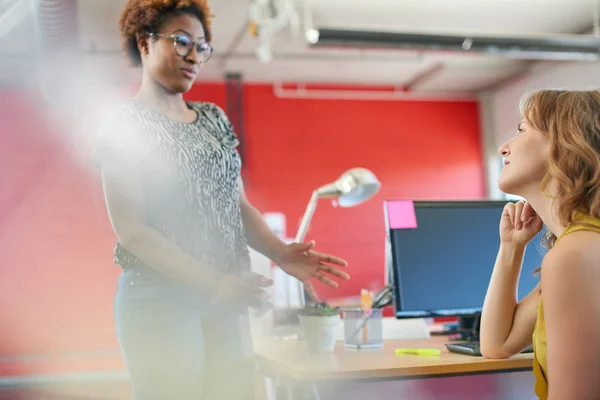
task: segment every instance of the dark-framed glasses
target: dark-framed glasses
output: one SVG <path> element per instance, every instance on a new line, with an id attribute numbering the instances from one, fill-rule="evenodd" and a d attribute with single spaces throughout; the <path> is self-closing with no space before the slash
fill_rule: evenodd
<path id="1" fill-rule="evenodd" d="M 182 34 L 171 34 L 149 33 L 149 36 L 153 36 L 164 37 L 172 39 L 174 44 L 174 49 L 177 55 L 184 57 L 188 57 L 194 47 L 198 55 L 200 64 L 208 61 L 212 55 L 213 49 L 209 43 L 203 42 L 197 42 L 193 40 L 186 35 Z"/>

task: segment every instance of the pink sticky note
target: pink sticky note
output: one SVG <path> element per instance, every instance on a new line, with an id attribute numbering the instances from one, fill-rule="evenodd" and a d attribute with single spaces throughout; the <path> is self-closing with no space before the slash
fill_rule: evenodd
<path id="1" fill-rule="evenodd" d="M 391 201 L 387 202 L 389 224 L 391 229 L 413 229 L 417 228 L 417 224 L 415 210 L 413 201 L 407 200 L 399 200 L 397 201 Z"/>

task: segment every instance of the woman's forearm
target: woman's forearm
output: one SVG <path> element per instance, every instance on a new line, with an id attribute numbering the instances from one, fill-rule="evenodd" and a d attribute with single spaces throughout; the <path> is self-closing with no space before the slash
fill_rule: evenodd
<path id="1" fill-rule="evenodd" d="M 242 216 L 249 246 L 267 257 L 277 263 L 287 244 L 275 235 L 263 218 L 259 211 L 246 201 L 243 201 L 241 205 Z"/>
<path id="2" fill-rule="evenodd" d="M 147 226 L 137 226 L 136 229 L 131 229 L 131 233 L 123 236 L 121 243 L 124 247 L 149 266 L 169 277 L 182 283 L 194 286 L 209 293 L 214 292 L 225 275 L 213 267 L 204 265 L 196 258 L 187 253 L 157 231 Z"/>
<path id="3" fill-rule="evenodd" d="M 102 169 L 103 185 L 107 208 L 111 223 L 121 245 L 150 267 L 177 281 L 210 291 L 215 289 L 225 276 L 214 266 L 203 265 L 199 260 L 183 250 L 165 236 L 144 223 L 138 211 L 144 209 L 144 199 L 140 176 L 136 169 L 126 168 L 128 162 L 119 159 L 104 163 Z"/>
<path id="4" fill-rule="evenodd" d="M 501 244 L 485 299 L 481 316 L 480 339 L 482 351 L 496 357 L 508 356 L 505 346 L 511 332 L 518 302 L 517 295 L 517 289 L 525 248 Z"/>

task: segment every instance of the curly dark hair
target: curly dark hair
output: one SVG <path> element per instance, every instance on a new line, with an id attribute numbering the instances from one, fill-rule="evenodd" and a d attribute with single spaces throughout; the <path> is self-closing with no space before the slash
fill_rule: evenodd
<path id="1" fill-rule="evenodd" d="M 141 66 L 141 56 L 137 44 L 137 38 L 149 32 L 158 32 L 165 20 L 170 16 L 188 14 L 195 16 L 199 19 L 205 31 L 205 38 L 207 42 L 211 42 L 211 21 L 213 16 L 210 12 L 207 0 L 128 0 L 123 9 L 119 20 L 119 24 L 122 40 L 122 48 L 131 65 L 136 67 Z"/>

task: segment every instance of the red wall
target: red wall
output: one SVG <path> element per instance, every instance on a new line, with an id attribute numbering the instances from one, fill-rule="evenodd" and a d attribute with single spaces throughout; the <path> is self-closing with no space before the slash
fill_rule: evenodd
<path id="1" fill-rule="evenodd" d="M 89 142 L 94 133 L 92 120 L 53 119 L 39 102 L 18 92 L 0 92 L 0 109 L 3 115 L 0 136 L 0 358 L 0 375 L 81 370 L 123 368 L 113 333 L 113 300 L 119 269 L 112 262 L 112 248 L 115 238 L 105 212 L 98 174 L 88 160 Z M 260 211 L 284 212 L 288 221 L 288 236 L 293 237 L 312 190 L 335 179 L 348 168 L 359 166 L 371 169 L 382 182 L 382 190 L 375 198 L 355 208 L 334 208 L 325 200 L 318 205 L 308 237 L 317 241 L 317 249 L 347 258 L 352 279 L 335 291 L 316 283 L 319 294 L 324 298 L 355 295 L 364 287 L 376 289 L 383 283 L 384 243 L 383 200 L 389 198 L 446 199 L 481 198 L 484 194 L 477 103 L 311 100 L 284 100 L 275 98 L 270 86 L 248 85 L 244 89 L 246 130 L 245 182 L 249 198 Z M 226 109 L 224 85 L 197 85 L 187 98 L 214 101 Z M 67 353 L 73 357 L 58 357 Z"/>
<path id="2" fill-rule="evenodd" d="M 288 223 L 288 236 L 294 237 L 312 191 L 323 184 L 333 181 L 346 170 L 353 167 L 364 167 L 372 170 L 382 183 L 382 189 L 376 197 L 354 208 L 333 208 L 330 202 L 322 199 L 315 213 L 307 239 L 315 239 L 318 250 L 335 254 L 347 259 L 352 279 L 336 290 L 317 283 L 317 292 L 323 297 L 358 295 L 362 288 L 379 289 L 384 282 L 384 241 L 383 200 L 393 198 L 430 199 L 476 199 L 484 196 L 481 148 L 478 124 L 478 104 L 473 102 L 431 102 L 276 99 L 270 86 L 250 85 L 244 91 L 247 153 L 245 183 L 249 198 L 260 211 L 276 211 L 285 213 Z M 225 107 L 224 89 L 219 85 L 195 86 L 188 97 L 213 101 Z"/>
<path id="3" fill-rule="evenodd" d="M 0 92 L 0 108 L 2 112 L 0 142 L 0 310 L 0 375 L 81 370 L 88 366 L 113 368 L 121 363 L 116 344 L 112 322 L 112 304 L 118 271 L 110 262 L 114 236 L 104 208 L 98 175 L 89 162 L 89 143 L 93 133 L 85 122 L 52 115 L 35 93 L 11 92 Z"/>

